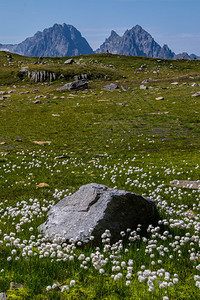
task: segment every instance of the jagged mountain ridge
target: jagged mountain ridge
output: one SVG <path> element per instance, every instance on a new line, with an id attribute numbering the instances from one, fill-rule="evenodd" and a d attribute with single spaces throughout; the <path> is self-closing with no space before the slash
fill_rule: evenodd
<path id="1" fill-rule="evenodd" d="M 166 44 L 162 47 L 158 44 L 148 32 L 144 30 L 141 26 L 137 25 L 131 29 L 125 31 L 122 37 L 112 30 L 111 34 L 99 48 L 94 52 L 87 41 L 75 27 L 71 25 L 66 25 L 65 23 L 61 25 L 55 24 L 49 28 L 45 29 L 41 32 L 39 31 L 32 37 L 27 38 L 22 42 L 16 45 L 8 44 L 0 44 L 0 50 L 5 50 L 27 56 L 33 56 L 37 57 L 42 56 L 58 57 L 82 55 L 97 53 L 104 53 L 108 51 L 114 54 L 137 56 L 143 56 L 168 59 L 189 59 L 200 58 L 193 54 L 189 55 L 185 52 L 176 55 Z"/>
<path id="2" fill-rule="evenodd" d="M 96 53 L 104 53 L 108 51 L 111 53 L 134 56 L 141 56 L 167 58 L 172 59 L 175 54 L 169 49 L 167 45 L 164 45 L 161 49 L 161 46 L 157 43 L 155 41 L 149 33 L 144 30 L 141 26 L 137 25 L 128 31 L 127 29 L 121 38 L 116 32 L 112 31 L 110 37 L 101 45 L 99 49 L 96 50 Z"/>
<path id="3" fill-rule="evenodd" d="M 69 56 L 89 54 L 93 54 L 94 53 L 92 49 L 86 40 L 76 28 L 71 25 L 66 25 L 65 23 L 61 25 L 56 24 L 52 27 L 46 29 L 42 32 L 38 31 L 35 35 L 24 40 L 23 42 L 16 45 L 0 45 L 0 47 L 16 53 L 24 55 L 33 57 L 34 56 L 38 57 L 43 56 L 53 57 L 60 56 L 60 57 Z"/>
<path id="4" fill-rule="evenodd" d="M 190 56 L 185 52 L 181 54 L 176 55 L 175 53 L 171 51 L 167 45 L 165 45 L 162 47 L 153 39 L 151 35 L 140 26 L 137 25 L 130 30 L 126 30 L 123 36 L 119 36 L 115 31 L 112 31 L 111 34 L 99 48 L 94 52 L 99 53 L 106 53 L 107 51 L 114 54 L 126 55 L 137 56 L 143 56 L 159 58 L 170 59 L 182 58 L 186 59 L 190 59 L 195 57 L 194 53 Z"/>

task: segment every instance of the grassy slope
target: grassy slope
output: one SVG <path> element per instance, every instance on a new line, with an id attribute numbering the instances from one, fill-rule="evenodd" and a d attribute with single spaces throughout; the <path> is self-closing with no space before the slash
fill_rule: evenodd
<path id="1" fill-rule="evenodd" d="M 7 199 L 10 204 L 33 197 L 41 199 L 45 198 L 50 200 L 55 189 L 69 189 L 70 193 L 83 184 L 95 181 L 120 188 L 132 190 L 137 193 L 151 193 L 141 186 L 130 187 L 125 185 L 126 179 L 122 168 L 122 177 L 118 176 L 115 182 L 111 179 L 111 175 L 102 180 L 102 170 L 94 165 L 90 160 L 95 160 L 111 168 L 119 163 L 127 160 L 131 164 L 131 160 L 136 157 L 135 166 L 142 168 L 148 173 L 149 166 L 154 166 L 161 173 L 159 179 L 169 186 L 169 181 L 175 179 L 173 172 L 167 176 L 162 171 L 163 164 L 167 167 L 177 167 L 181 175 L 176 174 L 176 178 L 181 179 L 188 177 L 194 180 L 199 179 L 199 171 L 195 168 L 199 160 L 200 142 L 199 135 L 200 131 L 199 112 L 200 105 L 198 97 L 191 97 L 200 87 L 191 87 L 192 82 L 200 83 L 200 60 L 187 61 L 183 60 L 175 61 L 113 55 L 95 55 L 74 57 L 76 63 L 69 66 L 64 64 L 65 58 L 44 58 L 45 64 L 35 64 L 38 59 L 24 57 L 13 54 L 13 62 L 9 64 L 5 52 L 0 52 L 0 91 L 7 91 L 14 90 L 10 97 L 0 101 L 0 166 L 6 165 L 0 169 L 1 201 Z M 66 79 L 61 78 L 52 83 L 33 83 L 25 78 L 22 82 L 18 76 L 20 68 L 28 65 L 30 70 L 49 70 L 64 75 Z M 89 74 L 89 91 L 69 92 L 57 92 L 56 88 L 68 81 L 72 81 L 73 77 L 85 73 Z M 40 168 L 35 168 L 30 176 L 24 165 L 19 171 L 5 174 L 2 170 L 10 168 L 5 164 L 19 164 L 23 162 L 23 150 L 26 163 L 30 163 L 33 159 L 29 153 L 35 151 L 33 157 L 42 161 Z M 70 163 L 67 172 L 60 162 L 56 167 L 54 157 L 66 152 Z M 112 92 L 102 91 L 102 87 L 111 82 L 117 84 L 120 88 Z M 40 190 L 35 187 L 39 182 L 48 182 L 50 186 L 49 190 Z M 154 89 L 140 90 L 140 85 L 145 78 L 149 80 L 146 86 Z M 37 145 L 32 141 L 50 141 L 52 144 Z M 47 96 L 39 98 L 41 104 L 34 104 L 35 97 L 40 95 Z M 118 291 L 116 286 L 116 297 L 130 297 Z M 158 180 L 156 173 L 152 168 L 153 181 Z M 192 209 L 192 204 L 183 197 L 183 204 L 187 203 Z M 181 287 L 178 296 L 187 293 Z M 28 178 L 33 175 L 32 183 L 28 186 Z M 52 169 L 51 173 L 45 166 L 45 161 Z M 92 292 L 98 297 L 101 292 L 96 290 Z M 121 88 L 121 84 L 128 89 L 125 93 Z M 43 161 L 40 154 L 43 150 L 45 154 Z M 83 292 L 89 299 L 89 290 Z M 85 163 L 77 167 L 76 161 Z M 8 277 L 15 273 L 11 268 Z M 17 272 L 18 277 L 18 281 L 24 281 Z M 105 284 L 105 294 L 110 295 Z M 137 291 L 133 287 L 133 292 L 136 298 Z M 154 100 L 160 96 L 165 100 Z M 88 280 L 89 289 L 93 284 Z M 173 201 L 179 204 L 179 200 L 173 199 Z M 187 279 L 183 279 L 184 287 Z M 170 84 L 177 81 L 178 85 Z M 155 74 L 159 68 L 159 75 Z M 37 288 L 33 289 L 37 295 Z M 56 172 L 58 167 L 61 172 Z M 184 160 L 188 161 L 186 166 Z"/>

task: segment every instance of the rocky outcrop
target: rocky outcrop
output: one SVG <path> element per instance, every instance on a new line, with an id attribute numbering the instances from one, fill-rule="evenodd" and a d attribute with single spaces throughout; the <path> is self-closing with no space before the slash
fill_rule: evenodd
<path id="1" fill-rule="evenodd" d="M 26 77 L 30 80 L 36 82 L 53 81 L 57 79 L 57 74 L 53 72 L 44 70 L 34 71 L 29 71 L 27 67 L 24 67 L 19 71 L 18 76 L 19 78 L 24 79 Z"/>
<path id="2" fill-rule="evenodd" d="M 57 77 L 55 73 L 54 72 L 44 71 L 46 70 L 43 70 L 39 71 L 28 71 L 27 74 L 28 79 L 32 80 L 36 82 L 41 82 L 48 81 L 46 80 L 52 81 L 56 80 Z"/>
<path id="3" fill-rule="evenodd" d="M 111 236 L 111 241 L 117 241 L 120 237 L 120 232 L 128 228 L 135 229 L 139 223 L 140 224 L 145 227 L 151 224 L 153 225 L 157 224 L 159 217 L 154 201 L 136 194 L 126 191 L 113 189 L 106 186 L 94 183 L 91 183 L 83 186 L 74 194 L 63 199 L 50 209 L 47 221 L 40 226 L 39 229 L 41 231 L 52 240 L 54 239 L 55 235 L 61 236 L 66 240 L 73 239 L 75 242 L 79 240 L 85 242 L 90 239 L 90 235 L 94 236 L 94 242 L 99 243 L 101 240 L 101 236 L 106 229 L 110 230 Z"/>
<path id="4" fill-rule="evenodd" d="M 76 80 L 72 82 L 68 83 L 63 86 L 59 88 L 57 88 L 57 91 L 75 90 L 89 89 L 88 88 L 88 83 L 87 81 L 83 79 L 84 80 Z"/>
<path id="5" fill-rule="evenodd" d="M 74 60 L 71 58 L 67 60 L 63 63 L 67 65 L 70 64 L 74 63 Z"/>
<path id="6" fill-rule="evenodd" d="M 54 57 L 59 56 L 59 57 L 89 54 L 93 54 L 93 51 L 86 40 L 76 28 L 71 25 L 61 24 L 63 25 L 55 24 L 53 27 L 46 29 L 42 32 L 38 31 L 33 37 L 28 38 L 21 43 L 16 45 L 0 45 L 0 49 L 6 49 L 12 52 L 28 56 L 43 57 Z"/>
<path id="7" fill-rule="evenodd" d="M 87 75 L 89 74 L 78 74 L 80 75 L 75 75 L 74 78 L 77 82 L 77 80 L 83 80 L 81 79 L 86 80 L 90 78 L 88 77 L 92 77 Z"/>

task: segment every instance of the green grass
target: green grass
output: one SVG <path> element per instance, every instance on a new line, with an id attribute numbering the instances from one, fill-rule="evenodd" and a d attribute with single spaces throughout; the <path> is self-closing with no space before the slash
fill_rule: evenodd
<path id="1" fill-rule="evenodd" d="M 38 59 L 12 54 L 13 60 L 10 65 L 5 52 L 0 52 L 0 91 L 5 91 L 9 97 L 0 100 L 0 224 L 1 233 L 0 262 L 0 292 L 6 292 L 9 299 L 162 299 L 165 295 L 172 299 L 199 299 L 199 288 L 195 286 L 194 275 L 200 275 L 196 267 L 199 263 L 200 256 L 199 247 L 199 191 L 172 188 L 169 182 L 175 179 L 192 180 L 199 180 L 200 124 L 199 120 L 200 98 L 191 96 L 200 90 L 200 86 L 192 87 L 193 82 L 200 84 L 200 62 L 196 60 L 160 60 L 141 57 L 130 57 L 115 55 L 94 55 L 74 57 L 75 63 L 69 66 L 64 64 L 65 58 L 43 58 L 44 64 L 38 64 Z M 169 253 L 152 248 L 153 258 L 147 251 L 147 243 L 142 240 L 130 243 L 124 242 L 121 252 L 115 254 L 115 259 L 110 258 L 111 252 L 103 253 L 103 246 L 98 250 L 108 258 L 104 274 L 100 274 L 91 261 L 86 263 L 87 269 L 82 268 L 78 257 L 82 252 L 87 257 L 98 251 L 93 247 L 71 249 L 74 260 L 59 261 L 56 253 L 55 258 L 45 257 L 39 258 L 42 243 L 47 245 L 47 241 L 42 241 L 36 228 L 45 221 L 47 212 L 52 205 L 67 195 L 76 191 L 80 185 L 95 182 L 145 195 L 155 200 L 161 216 L 169 222 L 160 228 L 160 237 L 153 232 L 143 233 L 150 243 L 157 238 L 157 247 L 169 248 Z M 148 269 L 155 272 L 162 268 L 173 277 L 176 272 L 179 281 L 171 287 L 160 289 L 154 280 L 155 291 L 149 292 L 147 282 L 139 282 L 137 273 L 143 264 Z M 29 66 L 29 70 L 46 70 L 54 72 L 59 76 L 55 82 L 33 83 L 24 76 L 23 82 L 18 75 L 22 66 Z M 56 88 L 69 81 L 73 81 L 73 76 L 88 73 L 88 91 L 70 92 L 58 92 Z M 113 260 L 126 261 L 126 267 L 121 268 L 122 279 L 114 280 L 110 275 L 119 273 L 112 271 Z M 68 285 L 72 279 L 77 283 L 62 293 L 59 287 L 46 292 L 46 287 L 58 281 L 61 286 Z M 12 232 L 21 242 L 28 241 L 20 248 L 5 240 L 5 235 L 12 236 Z M 134 261 L 130 285 L 126 286 L 127 264 L 130 258 Z M 119 88 L 112 92 L 103 91 L 102 87 L 112 82 L 117 84 Z M 21 283 L 24 288 L 9 290 L 10 282 Z M 175 246 L 176 236 L 185 239 L 190 233 L 190 239 Z M 38 189 L 37 185 L 42 182 L 48 183 L 49 187 Z M 184 220 L 183 226 L 173 225 L 174 220 Z M 35 235 L 35 245 L 31 245 L 30 235 Z M 35 144 L 34 141 L 50 141 L 42 145 Z M 141 83 L 152 88 L 140 90 Z M 28 255 L 29 249 L 38 254 L 34 256 Z M 167 238 L 163 239 L 163 231 L 169 231 Z M 41 104 L 33 104 L 36 98 L 41 100 Z M 192 251 L 196 256 L 195 260 L 190 259 Z M 35 214 L 34 200 L 39 208 Z M 125 93 L 121 88 L 121 84 L 128 89 Z M 165 99 L 159 101 L 154 99 L 161 96 Z M 16 249 L 17 254 L 11 254 L 12 249 Z M 64 159 L 55 158 L 64 154 Z M 20 230 L 15 226 L 21 222 Z M 6 261 L 9 256 L 13 257 L 11 261 Z M 31 248 L 23 250 L 26 244 Z M 150 83 L 142 83 L 147 78 Z M 26 219 L 21 219 L 26 211 Z M 62 73 L 65 78 L 58 78 Z M 170 84 L 178 81 L 178 85 Z M 159 68 L 158 77 L 156 73 Z"/>

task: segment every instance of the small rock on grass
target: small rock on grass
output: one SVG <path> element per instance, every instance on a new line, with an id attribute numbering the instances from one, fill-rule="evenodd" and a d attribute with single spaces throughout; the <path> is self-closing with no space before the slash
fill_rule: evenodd
<path id="1" fill-rule="evenodd" d="M 200 95 L 200 91 L 192 95 L 192 97 L 199 97 Z"/>
<path id="2" fill-rule="evenodd" d="M 79 90 L 88 89 L 88 82 L 85 80 L 78 80 L 68 83 L 61 87 L 57 88 L 57 91 L 75 90 Z"/>
<path id="3" fill-rule="evenodd" d="M 0 293 L 0 300 L 6 300 L 7 299 L 7 295 L 4 293 Z"/>
<path id="4" fill-rule="evenodd" d="M 144 90 L 148 89 L 148 87 L 144 85 L 140 85 L 140 89 Z"/>
<path id="5" fill-rule="evenodd" d="M 34 93 L 38 93 L 40 91 L 38 89 L 34 89 L 33 92 Z"/>
<path id="6" fill-rule="evenodd" d="M 57 159 L 62 159 L 69 158 L 69 157 L 65 155 L 61 155 L 54 158 Z"/>
<path id="7" fill-rule="evenodd" d="M 70 64 L 74 63 L 74 60 L 71 58 L 67 60 L 63 63 L 66 64 Z"/>
<path id="8" fill-rule="evenodd" d="M 107 85 L 102 88 L 102 90 L 111 91 L 113 91 L 117 89 L 118 87 L 116 84 L 112 83 L 108 85 Z"/>
<path id="9" fill-rule="evenodd" d="M 194 87 L 198 86 L 200 85 L 196 83 L 192 83 L 191 86 Z"/>
<path id="10" fill-rule="evenodd" d="M 146 80 L 142 81 L 142 83 L 149 83 L 149 80 L 148 79 L 144 79 Z"/>
<path id="11" fill-rule="evenodd" d="M 170 185 L 174 187 L 178 187 L 192 189 L 200 189 L 200 180 L 196 181 L 182 180 L 174 180 L 170 182 Z"/>
<path id="12" fill-rule="evenodd" d="M 127 91 L 127 88 L 122 85 L 121 84 L 121 88 L 123 91 Z"/>
<path id="13" fill-rule="evenodd" d="M 32 102 L 35 104 L 41 104 L 42 103 L 41 100 L 36 100 Z"/>
<path id="14" fill-rule="evenodd" d="M 35 186 L 40 187 L 44 187 L 42 188 L 46 187 L 49 187 L 49 184 L 45 183 L 41 183 Z"/>
<path id="15" fill-rule="evenodd" d="M 10 283 L 10 290 L 21 289 L 23 288 L 23 285 L 19 283 L 11 282 Z"/>
<path id="16" fill-rule="evenodd" d="M 33 141 L 33 143 L 40 145 L 46 144 L 50 144 L 52 142 L 50 141 Z"/>
<path id="17" fill-rule="evenodd" d="M 164 97 L 157 97 L 156 100 L 164 100 Z"/>

